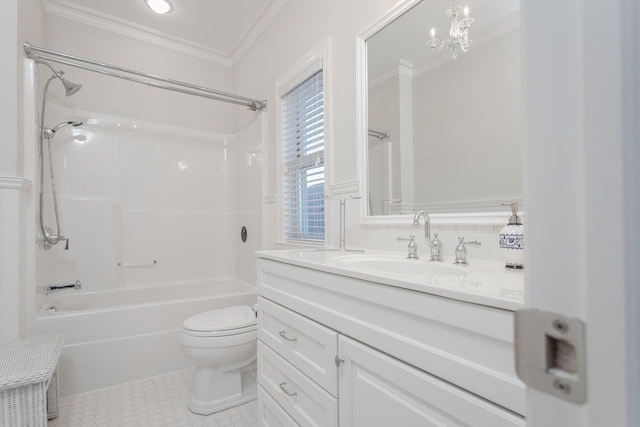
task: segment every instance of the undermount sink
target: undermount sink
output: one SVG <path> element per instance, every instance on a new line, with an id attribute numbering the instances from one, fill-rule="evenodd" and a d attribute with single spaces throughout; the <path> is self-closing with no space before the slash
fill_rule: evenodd
<path id="1" fill-rule="evenodd" d="M 351 255 L 339 257 L 337 260 L 342 267 L 350 269 L 379 274 L 387 274 L 405 276 L 420 276 L 426 278 L 448 276 L 464 276 L 469 273 L 468 269 L 464 267 L 447 264 L 440 262 L 432 262 L 427 259 L 408 259 L 397 256 L 383 255 Z"/>

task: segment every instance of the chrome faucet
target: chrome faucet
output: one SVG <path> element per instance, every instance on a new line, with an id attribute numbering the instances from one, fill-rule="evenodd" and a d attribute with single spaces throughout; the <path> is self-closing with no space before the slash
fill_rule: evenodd
<path id="1" fill-rule="evenodd" d="M 46 287 L 46 293 L 47 295 L 52 293 L 57 292 L 68 289 L 73 289 L 77 290 L 82 288 L 82 284 L 81 284 L 80 280 L 76 280 L 74 283 L 66 284 L 51 285 Z"/>
<path id="2" fill-rule="evenodd" d="M 482 242 L 475 240 L 476 241 L 465 242 L 463 236 L 458 236 L 459 241 L 458 245 L 455 250 L 455 259 L 454 264 L 461 264 L 466 265 L 468 264 L 467 255 L 467 250 L 466 246 L 468 245 L 474 247 L 480 247 Z"/>
<path id="3" fill-rule="evenodd" d="M 419 223 L 421 216 L 424 220 L 425 238 L 425 243 L 429 246 L 431 253 L 430 261 L 442 261 L 442 242 L 438 238 L 436 233 L 434 238 L 435 239 L 431 240 L 430 224 L 430 218 L 428 214 L 423 210 L 418 210 L 414 215 L 413 224 L 413 228 L 419 228 L 420 224 Z"/>

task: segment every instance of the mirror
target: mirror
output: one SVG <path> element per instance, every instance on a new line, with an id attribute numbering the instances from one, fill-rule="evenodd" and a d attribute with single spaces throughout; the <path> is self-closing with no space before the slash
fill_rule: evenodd
<path id="1" fill-rule="evenodd" d="M 468 51 L 460 53 L 456 59 L 443 42 L 434 39 L 449 40 L 452 17 L 446 15 L 452 7 L 452 0 L 404 1 L 406 13 L 390 15 L 386 24 L 382 21 L 370 36 L 364 36 L 366 49 L 367 91 L 366 193 L 368 214 L 372 216 L 410 214 L 422 208 L 431 213 L 501 212 L 500 202 L 522 201 L 523 185 L 521 55 L 518 0 L 470 0 L 457 3 L 464 19 L 463 6 L 469 6 L 468 16 L 475 20 L 469 28 L 468 38 L 472 40 Z M 431 36 L 431 28 L 435 28 L 435 36 Z"/>

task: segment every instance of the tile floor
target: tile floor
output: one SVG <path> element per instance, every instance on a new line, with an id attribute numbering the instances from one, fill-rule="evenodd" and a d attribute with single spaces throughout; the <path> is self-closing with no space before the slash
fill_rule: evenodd
<path id="1" fill-rule="evenodd" d="M 49 427 L 168 427 L 176 426 L 231 427 L 255 427 L 257 423 L 257 405 L 254 401 L 208 416 L 195 415 L 186 408 L 193 369 L 187 369 L 145 379 L 117 385 L 60 399 L 59 406 L 59 416 L 48 423 Z"/>

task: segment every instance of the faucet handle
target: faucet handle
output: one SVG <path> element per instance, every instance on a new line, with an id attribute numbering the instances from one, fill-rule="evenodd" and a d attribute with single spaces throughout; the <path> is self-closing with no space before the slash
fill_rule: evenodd
<path id="1" fill-rule="evenodd" d="M 431 252 L 431 261 L 441 261 L 443 260 L 442 255 L 443 248 L 441 240 L 438 237 L 438 233 L 434 231 L 434 237 L 433 239 L 429 241 L 429 244 Z"/>
<path id="2" fill-rule="evenodd" d="M 410 234 L 409 238 L 398 237 L 396 241 L 401 242 L 407 241 L 409 242 L 408 246 L 408 250 L 407 259 L 418 259 L 418 247 L 416 242 L 415 241 L 415 235 L 411 234 Z"/>
<path id="3" fill-rule="evenodd" d="M 471 241 L 466 243 L 463 236 L 458 236 L 459 241 L 458 245 L 455 249 L 455 257 L 454 264 L 464 264 L 464 265 L 468 264 L 467 257 L 467 250 L 466 246 L 479 247 L 481 246 L 481 242 L 477 240 Z"/>
<path id="4" fill-rule="evenodd" d="M 464 237 L 460 236 L 459 239 L 460 242 L 467 246 L 477 247 L 481 247 L 481 242 L 477 240 L 466 242 L 464 242 Z"/>

